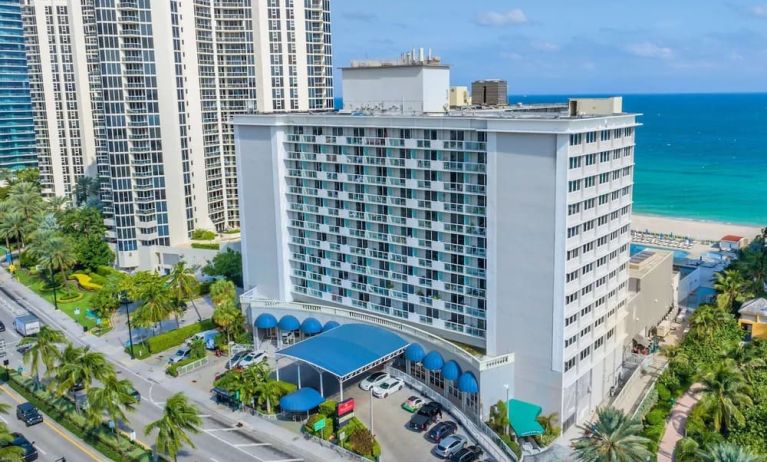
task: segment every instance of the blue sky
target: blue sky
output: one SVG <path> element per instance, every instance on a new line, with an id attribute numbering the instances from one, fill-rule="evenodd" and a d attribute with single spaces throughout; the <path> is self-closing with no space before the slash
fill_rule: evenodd
<path id="1" fill-rule="evenodd" d="M 502 78 L 509 81 L 509 92 L 513 94 L 709 92 L 767 91 L 767 0 L 646 0 L 642 1 L 612 0 L 534 0 L 521 1 L 495 0 L 332 0 L 334 59 L 335 68 L 347 64 L 351 59 L 396 57 L 403 51 L 416 47 L 430 48 L 451 66 L 452 83 L 460 85 L 482 78 Z"/>

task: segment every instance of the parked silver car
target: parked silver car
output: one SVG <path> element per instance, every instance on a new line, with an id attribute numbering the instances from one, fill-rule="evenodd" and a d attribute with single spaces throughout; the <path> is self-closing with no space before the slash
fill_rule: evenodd
<path id="1" fill-rule="evenodd" d="M 433 449 L 433 453 L 439 457 L 445 458 L 449 458 L 462 449 L 463 449 L 467 442 L 466 436 L 460 435 L 451 435 L 440 441 Z"/>

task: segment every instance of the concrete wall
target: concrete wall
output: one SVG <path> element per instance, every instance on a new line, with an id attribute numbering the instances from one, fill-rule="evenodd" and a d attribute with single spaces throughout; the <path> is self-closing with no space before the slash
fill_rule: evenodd
<path id="1" fill-rule="evenodd" d="M 635 335 L 640 333 L 646 335 L 649 329 L 657 325 L 668 312 L 674 303 L 674 292 L 672 283 L 673 257 L 672 252 L 655 252 L 656 261 L 645 261 L 644 270 L 641 275 L 636 271 L 630 271 L 630 280 L 629 284 L 632 290 L 639 288 L 635 295 L 629 299 L 628 308 L 629 312 L 625 320 L 626 341 L 630 342 Z"/>
<path id="2" fill-rule="evenodd" d="M 553 305 L 564 303 L 561 291 L 555 291 L 555 259 L 563 257 L 555 255 L 555 242 L 563 236 L 557 236 L 555 224 L 557 211 L 555 164 L 556 136 L 550 135 L 490 133 L 488 140 L 488 342 L 488 353 L 492 355 L 514 352 L 517 356 L 513 389 L 513 397 L 534 402 L 542 406 L 545 412 L 560 412 L 561 398 L 561 374 L 552 369 L 552 351 L 554 324 Z"/>
<path id="3" fill-rule="evenodd" d="M 695 267 L 690 273 L 683 276 L 681 272 L 675 296 L 677 305 L 679 304 L 701 285 L 701 271 L 700 267 Z"/>
<path id="4" fill-rule="evenodd" d="M 400 111 L 405 113 L 442 112 L 448 103 L 449 83 L 449 69 L 445 66 L 406 66 L 343 68 L 343 82 L 344 110 L 353 110 L 376 107 L 383 110 Z"/>

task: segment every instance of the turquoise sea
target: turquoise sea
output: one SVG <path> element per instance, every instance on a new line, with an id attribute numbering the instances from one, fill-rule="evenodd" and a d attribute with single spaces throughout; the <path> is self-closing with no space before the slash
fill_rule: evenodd
<path id="1" fill-rule="evenodd" d="M 644 125 L 637 130 L 634 206 L 635 213 L 752 225 L 767 225 L 767 93 L 753 94 L 624 94 L 624 110 L 643 114 L 638 120 Z M 519 96 L 513 95 L 509 97 L 510 103 L 562 102 L 568 100 L 566 95 L 541 95 Z"/>

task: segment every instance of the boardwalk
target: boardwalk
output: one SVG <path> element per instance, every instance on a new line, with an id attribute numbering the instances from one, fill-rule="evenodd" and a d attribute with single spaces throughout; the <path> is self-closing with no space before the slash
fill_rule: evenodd
<path id="1" fill-rule="evenodd" d="M 673 453 L 677 442 L 685 436 L 685 424 L 690 412 L 700 398 L 701 384 L 693 384 L 675 404 L 671 411 L 669 420 L 667 421 L 664 433 L 660 443 L 657 458 L 657 462 L 672 462 L 674 459 Z"/>

